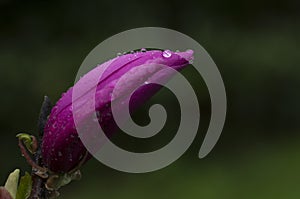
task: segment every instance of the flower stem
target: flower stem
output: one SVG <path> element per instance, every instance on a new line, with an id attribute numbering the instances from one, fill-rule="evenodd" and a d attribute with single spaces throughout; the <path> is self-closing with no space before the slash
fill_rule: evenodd
<path id="1" fill-rule="evenodd" d="M 35 174 L 34 168 L 31 175 L 33 183 L 32 186 L 31 194 L 29 198 L 30 199 L 47 199 L 48 197 L 46 195 L 47 191 L 44 184 L 45 184 L 45 180 L 39 176 Z M 39 149 L 35 156 L 35 162 L 36 164 L 41 165 L 42 159 L 40 151 L 40 147 Z"/>
<path id="2" fill-rule="evenodd" d="M 47 118 L 51 111 L 52 107 L 50 100 L 46 95 L 44 99 L 40 112 L 38 123 L 38 130 L 39 134 L 37 139 L 39 144 L 37 152 L 34 154 L 34 158 L 35 164 L 42 168 L 44 167 L 42 159 L 43 159 L 41 151 L 41 142 L 43 137 L 44 129 L 45 123 L 46 125 Z M 44 179 L 40 176 L 36 174 L 36 170 L 34 167 L 31 174 L 33 183 L 32 186 L 31 194 L 29 198 L 30 199 L 49 199 L 51 194 L 47 189 L 46 190 L 45 183 L 46 179 Z"/>

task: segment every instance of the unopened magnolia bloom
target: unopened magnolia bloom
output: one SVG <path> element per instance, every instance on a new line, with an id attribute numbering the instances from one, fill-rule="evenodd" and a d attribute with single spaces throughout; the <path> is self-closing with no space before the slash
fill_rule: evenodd
<path id="1" fill-rule="evenodd" d="M 116 130 L 117 126 L 113 118 L 111 111 L 111 103 L 118 103 L 118 96 L 125 97 L 127 88 L 126 84 L 115 92 L 117 97 L 113 98 L 111 94 L 119 79 L 129 71 L 135 71 L 126 75 L 126 79 L 132 84 L 142 81 L 147 82 L 147 78 L 152 78 L 155 74 L 157 78 L 163 78 L 167 81 L 173 75 L 160 75 L 161 70 L 150 70 L 145 69 L 145 65 L 150 64 L 154 64 L 167 66 L 178 71 L 184 68 L 193 58 L 193 51 L 189 50 L 185 52 L 173 52 L 169 50 L 162 51 L 158 50 L 151 50 L 122 55 L 115 58 L 105 63 L 98 66 L 80 79 L 83 82 L 88 82 L 85 84 L 79 84 L 83 87 L 78 89 L 83 93 L 88 93 L 91 89 L 96 87 L 95 100 L 95 109 L 98 121 L 105 133 L 109 136 Z M 44 131 L 44 135 L 42 145 L 42 150 L 43 160 L 46 167 L 53 172 L 62 173 L 66 173 L 77 167 L 87 152 L 77 133 L 72 113 L 72 94 L 73 88 L 70 88 L 61 98 L 53 108 L 47 122 Z M 162 87 L 155 84 L 146 84 L 136 90 L 130 101 L 130 110 L 134 110 L 155 94 Z M 107 68 L 99 80 L 97 85 L 87 84 L 91 78 L 99 78 L 99 68 L 108 65 Z M 92 100 L 85 96 L 79 98 L 80 103 L 85 104 Z M 81 116 L 83 120 L 90 117 L 90 113 L 83 111 Z M 121 106 L 121 99 L 119 106 Z"/>

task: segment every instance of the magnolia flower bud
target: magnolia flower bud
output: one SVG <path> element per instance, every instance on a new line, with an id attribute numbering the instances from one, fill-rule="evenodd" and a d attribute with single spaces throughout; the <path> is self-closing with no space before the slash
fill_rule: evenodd
<path id="1" fill-rule="evenodd" d="M 159 64 L 170 67 L 178 71 L 184 68 L 193 58 L 193 51 L 189 50 L 185 52 L 174 52 L 167 50 L 163 51 L 155 50 L 131 53 L 119 56 L 105 63 L 98 66 L 80 79 L 82 87 L 76 89 L 81 89 L 82 93 L 88 93 L 91 89 L 96 87 L 95 101 L 95 110 L 98 114 L 98 121 L 104 131 L 107 135 L 111 135 L 116 130 L 117 126 L 112 116 L 110 104 L 118 99 L 115 98 L 113 100 L 111 94 L 118 80 L 129 71 L 132 69 L 138 69 L 139 66 L 147 64 Z M 78 166 L 87 152 L 78 136 L 74 122 L 72 110 L 72 94 L 73 88 L 70 88 L 61 98 L 53 108 L 46 124 L 44 131 L 44 135 L 42 145 L 42 153 L 45 166 L 51 171 L 59 173 L 66 173 Z M 134 110 L 155 94 L 161 86 L 155 84 L 151 84 L 136 90 L 130 102 L 130 109 Z M 154 71 L 150 69 L 148 70 L 136 70 L 125 77 L 132 83 L 141 81 L 141 77 L 145 81 L 152 76 L 160 73 L 159 68 Z M 99 78 L 99 69 L 109 62 L 109 65 L 96 85 L 90 85 L 89 80 L 93 78 Z M 77 99 L 78 103 L 86 104 L 90 99 L 84 95 Z M 124 88 L 119 89 L 116 96 L 126 94 L 127 87 L 124 84 Z M 163 78 L 167 81 L 173 75 L 158 75 L 159 78 Z M 89 113 L 82 112 L 82 120 L 90 117 Z"/>

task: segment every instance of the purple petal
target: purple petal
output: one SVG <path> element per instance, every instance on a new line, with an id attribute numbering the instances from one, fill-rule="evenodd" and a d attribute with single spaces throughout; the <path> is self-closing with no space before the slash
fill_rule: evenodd
<path id="1" fill-rule="evenodd" d="M 98 66 L 81 78 L 75 87 L 81 91 L 82 95 L 76 96 L 75 100 L 77 104 L 86 105 L 90 103 L 92 91 L 96 88 L 95 101 L 95 110 L 99 113 L 98 120 L 102 128 L 107 135 L 111 135 L 117 127 L 113 119 L 111 112 L 110 104 L 113 100 L 115 104 L 119 102 L 120 109 L 122 98 L 128 97 L 127 89 L 126 85 L 116 92 L 117 95 L 112 97 L 111 94 L 118 80 L 129 71 L 136 68 L 136 72 L 128 75 L 128 82 L 134 83 L 138 83 L 156 74 L 154 78 L 162 78 L 168 80 L 171 76 L 166 76 L 156 68 L 149 67 L 147 70 L 138 70 L 141 65 L 154 63 L 165 65 L 177 70 L 184 68 L 193 58 L 193 51 L 179 52 L 171 52 L 171 56 L 165 56 L 163 51 L 156 50 L 123 55 L 115 58 Z M 75 126 L 72 111 L 72 96 L 73 88 L 70 88 L 61 98 L 52 110 L 46 125 L 44 132 L 44 136 L 42 146 L 42 150 L 44 163 L 52 172 L 68 172 L 79 164 L 80 160 L 84 157 L 86 150 L 78 136 Z M 134 94 L 131 99 L 130 104 L 133 110 L 140 106 L 157 92 L 161 86 L 150 84 L 139 88 Z M 83 109 L 80 113 L 81 115 L 80 119 L 84 121 L 88 119 L 92 113 L 88 110 Z M 99 75 L 105 66 L 107 68 L 103 73 L 99 81 Z M 98 82 L 97 85 L 92 82 Z"/>

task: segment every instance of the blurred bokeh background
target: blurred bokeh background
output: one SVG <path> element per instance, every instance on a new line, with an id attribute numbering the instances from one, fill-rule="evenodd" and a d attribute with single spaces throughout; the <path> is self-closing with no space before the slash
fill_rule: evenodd
<path id="1" fill-rule="evenodd" d="M 64 91 L 73 84 L 77 70 L 85 57 L 96 45 L 110 36 L 128 29 L 146 26 L 157 26 L 175 29 L 192 37 L 204 47 L 216 62 L 223 77 L 228 97 L 228 114 L 226 124 L 220 140 L 212 152 L 205 159 L 198 159 L 197 154 L 206 131 L 210 112 L 210 102 L 205 84 L 199 75 L 190 67 L 182 71 L 198 92 L 202 117 L 201 126 L 197 137 L 190 149 L 177 161 L 164 169 L 152 173 L 140 174 L 129 174 L 116 171 L 92 159 L 82 168 L 83 179 L 62 189 L 62 198 L 111 198 L 151 199 L 168 198 L 198 198 L 223 199 L 227 198 L 296 199 L 300 197 L 299 183 L 300 179 L 300 104 L 300 55 L 300 4 L 298 0 L 270 1 L 249 0 L 207 1 L 106 1 L 34 1 L 0 0 L 0 85 L 1 95 L 0 136 L 0 184 L 4 183 L 8 173 L 18 166 L 24 171 L 30 169 L 18 149 L 15 136 L 18 132 L 36 133 L 36 125 L 40 107 L 44 95 L 48 95 L 54 103 Z M 178 120 L 170 116 L 167 128 L 157 137 L 145 142 L 122 137 L 122 145 L 126 145 L 126 139 L 130 140 L 127 147 L 137 151 L 160 147 L 174 136 L 173 131 Z M 137 123 L 144 124 L 148 123 L 147 110 L 152 103 L 163 102 L 171 115 L 178 115 L 176 100 L 168 90 L 164 89 L 134 115 Z"/>

